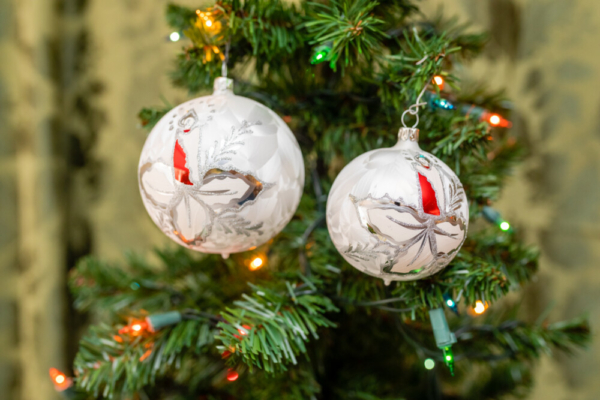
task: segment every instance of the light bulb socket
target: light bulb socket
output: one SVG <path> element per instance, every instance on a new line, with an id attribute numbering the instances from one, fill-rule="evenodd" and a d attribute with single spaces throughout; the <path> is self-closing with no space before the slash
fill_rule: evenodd
<path id="1" fill-rule="evenodd" d="M 167 326 L 173 325 L 177 324 L 182 321 L 182 314 L 176 311 L 165 313 L 159 314 L 155 314 L 147 317 L 146 321 L 148 325 L 148 330 L 151 332 L 155 332 Z"/>
<path id="2" fill-rule="evenodd" d="M 446 317 L 443 308 L 437 308 L 429 311 L 430 318 L 437 347 L 442 349 L 450 346 L 454 343 L 456 343 L 456 338 L 454 334 L 450 331 Z"/>
<path id="3" fill-rule="evenodd" d="M 498 224 L 503 221 L 502 220 L 501 214 L 496 210 L 491 207 L 485 205 L 482 209 L 482 214 L 487 221 L 494 224 Z"/>

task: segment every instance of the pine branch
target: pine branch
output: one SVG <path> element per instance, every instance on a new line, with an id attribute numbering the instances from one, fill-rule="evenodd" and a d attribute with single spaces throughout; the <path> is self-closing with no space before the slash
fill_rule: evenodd
<path id="1" fill-rule="evenodd" d="M 372 56 L 382 51 L 381 41 L 387 36 L 383 30 L 383 20 L 376 17 L 371 13 L 379 3 L 371 0 L 360 0 L 356 1 L 344 0 L 336 0 L 329 3 L 310 3 L 317 12 L 310 16 L 310 20 L 304 23 L 310 34 L 311 44 L 324 44 L 328 42 L 332 42 L 330 57 L 333 65 L 340 56 L 346 65 L 353 65 L 356 59 L 360 57 L 370 61 Z"/>
<path id="2" fill-rule="evenodd" d="M 214 366 L 214 362 L 201 356 L 211 350 L 215 329 L 205 322 L 189 320 L 151 335 L 144 335 L 136 337 L 118 336 L 116 328 L 106 325 L 101 325 L 91 328 L 87 336 L 82 339 L 75 362 L 76 380 L 78 387 L 94 395 L 109 398 L 119 395 L 127 397 L 148 385 L 153 385 L 160 376 L 184 374 L 186 368 L 193 368 L 206 379 L 214 376 L 223 368 Z"/>
<path id="3" fill-rule="evenodd" d="M 296 294 L 290 282 L 285 280 L 286 291 L 277 291 L 261 286 L 252 286 L 252 295 L 243 295 L 243 300 L 234 301 L 235 308 L 230 306 L 221 314 L 226 321 L 218 325 L 221 330 L 217 338 L 224 344 L 219 349 L 232 353 L 232 360 L 243 362 L 249 366 L 255 366 L 268 372 L 287 371 L 286 363 L 297 364 L 297 355 L 306 353 L 306 344 L 311 338 L 318 339 L 317 328 L 322 327 L 334 327 L 333 323 L 326 317 L 324 313 L 339 311 L 327 297 L 311 294 Z M 300 276 L 308 286 L 316 288 L 314 283 L 307 278 Z"/>

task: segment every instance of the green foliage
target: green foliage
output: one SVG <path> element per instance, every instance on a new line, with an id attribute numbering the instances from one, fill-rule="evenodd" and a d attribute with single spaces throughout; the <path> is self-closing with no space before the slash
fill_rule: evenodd
<path id="1" fill-rule="evenodd" d="M 312 19 L 304 24 L 313 38 L 309 44 L 332 42 L 331 57 L 334 61 L 341 56 L 347 66 L 352 64 L 352 60 L 362 56 L 368 61 L 376 49 L 380 50 L 382 46 L 381 41 L 388 36 L 381 29 L 385 22 L 371 13 L 379 3 L 371 0 L 340 0 L 326 4 L 314 3 L 310 4 L 317 12 L 312 15 Z"/>
<path id="2" fill-rule="evenodd" d="M 418 11 L 417 0 L 341 0 L 298 3 L 260 0 L 224 0 L 211 5 L 210 11 L 220 28 L 202 26 L 194 9 L 171 5 L 167 9 L 168 23 L 190 40 L 175 61 L 172 82 L 193 94 L 209 89 L 213 79 L 221 74 L 222 59 L 229 48 L 228 71 L 236 81 L 236 93 L 259 100 L 287 119 L 301 146 L 307 167 L 305 191 L 296 215 L 283 232 L 263 247 L 254 251 L 268 256 L 268 265 L 253 273 L 244 267 L 251 254 L 234 255 L 226 261 L 215 255 L 192 255 L 182 249 L 157 251 L 155 264 L 131 254 L 124 265 L 84 258 L 72 272 L 70 284 L 77 308 L 105 321 L 85 335 L 75 362 L 78 386 L 94 396 L 121 398 L 212 399 L 370 399 L 433 398 L 452 392 L 465 399 L 494 399 L 505 395 L 522 396 L 532 384 L 530 366 L 540 355 L 556 349 L 569 352 L 586 344 L 590 334 L 585 318 L 555 324 L 519 322 L 516 308 L 496 301 L 524 286 L 537 270 L 538 251 L 524 243 L 518 229 L 506 233 L 482 220 L 481 209 L 498 198 L 506 178 L 526 151 L 503 129 L 492 129 L 473 108 L 509 115 L 504 96 L 475 83 L 463 90 L 455 68 L 480 54 L 487 37 L 440 16 L 426 21 Z M 329 189 L 342 167 L 363 152 L 395 144 L 402 111 L 411 105 L 435 73 L 444 76 L 452 91 L 429 90 L 429 103 L 443 96 L 458 106 L 448 111 L 427 106 L 420 111 L 421 147 L 437 155 L 458 173 L 470 201 L 470 233 L 461 251 L 446 269 L 424 280 L 394 283 L 389 287 L 349 266 L 333 247 L 325 225 L 325 205 Z M 454 348 L 458 376 L 452 379 L 442 367 L 431 373 L 422 367 L 425 356 L 440 361 L 443 354 L 434 344 L 427 311 L 444 305 L 444 295 L 451 296 L 458 305 L 462 316 L 447 315 L 459 341 Z M 184 320 L 150 335 L 114 337 L 129 318 L 179 310 Z M 143 109 L 139 115 L 143 126 L 150 129 L 172 106 Z M 465 311 L 480 299 L 493 307 L 482 317 L 464 316 Z M 315 52 L 327 47 L 327 63 L 310 64 Z M 224 378 L 229 368 L 241 374 L 232 384 Z"/>
<path id="3" fill-rule="evenodd" d="M 202 355 L 210 350 L 213 342 L 214 330 L 207 323 L 199 321 L 185 321 L 175 326 L 168 328 L 152 335 L 144 335 L 133 338 L 126 337 L 115 341 L 115 330 L 113 326 L 100 325 L 91 329 L 87 336 L 82 339 L 79 351 L 75 360 L 75 370 L 78 375 L 77 382 L 79 387 L 96 396 L 100 395 L 111 398 L 117 395 L 126 396 L 130 393 L 139 391 L 146 386 L 155 384 L 158 377 L 172 373 L 175 380 L 182 374 L 187 375 L 186 368 L 193 368 L 203 375 L 203 379 L 212 377 L 209 366 L 215 362 Z M 200 378 L 196 376 L 191 380 Z"/>
<path id="4" fill-rule="evenodd" d="M 310 337 L 318 339 L 317 329 L 321 327 L 335 327 L 323 314 L 338 311 L 328 297 L 312 294 L 300 294 L 287 280 L 284 285 L 279 292 L 261 286 L 252 286 L 252 296 L 242 295 L 243 300 L 234 301 L 235 308 L 227 308 L 223 314 L 224 322 L 218 323 L 221 330 L 218 339 L 223 343 L 222 350 L 228 350 L 233 353 L 232 359 L 241 361 L 250 366 L 254 365 L 269 372 L 287 369 L 286 364 L 297 364 L 297 354 L 306 353 L 306 343 Z M 317 288 L 308 279 L 304 278 L 308 287 Z"/>

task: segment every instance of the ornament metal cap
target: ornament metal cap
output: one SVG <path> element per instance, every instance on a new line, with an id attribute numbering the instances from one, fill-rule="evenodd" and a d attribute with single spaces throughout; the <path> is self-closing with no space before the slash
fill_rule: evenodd
<path id="1" fill-rule="evenodd" d="M 214 94 L 225 93 L 233 93 L 233 80 L 225 77 L 219 77 L 215 79 L 213 89 L 214 87 Z"/>
<path id="2" fill-rule="evenodd" d="M 399 142 L 401 141 L 405 141 L 418 142 L 419 138 L 419 129 L 415 128 L 402 127 L 401 129 L 400 127 L 398 134 L 398 138 Z"/>

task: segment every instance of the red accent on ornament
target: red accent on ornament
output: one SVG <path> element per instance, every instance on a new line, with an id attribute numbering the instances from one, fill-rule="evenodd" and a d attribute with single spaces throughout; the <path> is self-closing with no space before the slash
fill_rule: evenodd
<path id="1" fill-rule="evenodd" d="M 231 369 L 229 369 L 227 375 L 227 380 L 232 382 L 238 379 L 239 376 L 238 372 L 235 371 Z"/>
<path id="2" fill-rule="evenodd" d="M 422 199 L 422 204 L 424 212 L 428 214 L 435 215 L 440 215 L 440 210 L 437 201 L 436 194 L 431 184 L 427 179 L 427 178 L 419 173 L 419 181 L 421 189 Z"/>
<path id="3" fill-rule="evenodd" d="M 187 185 L 194 185 L 189 179 L 190 172 L 188 168 L 186 168 L 186 159 L 187 157 L 185 152 L 177 140 L 176 142 L 174 152 L 173 161 L 175 173 L 175 179 L 180 182 Z"/>

